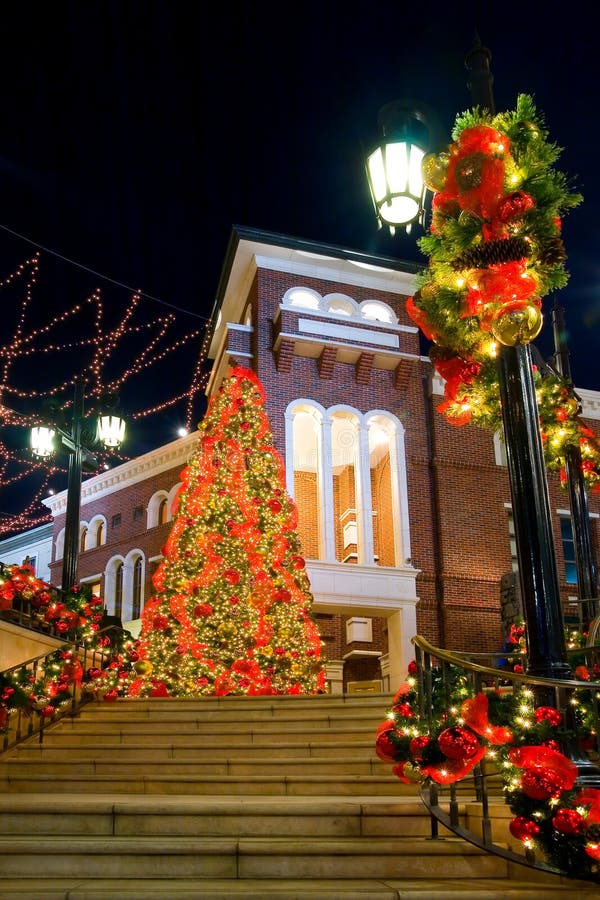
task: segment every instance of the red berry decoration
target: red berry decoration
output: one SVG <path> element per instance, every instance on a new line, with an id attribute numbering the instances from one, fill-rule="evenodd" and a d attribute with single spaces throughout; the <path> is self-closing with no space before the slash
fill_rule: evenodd
<path id="1" fill-rule="evenodd" d="M 530 840 L 536 837 L 540 832 L 540 827 L 535 821 L 531 820 L 524 816 L 518 816 L 511 821 L 509 825 L 510 833 L 516 838 L 523 841 Z"/>
<path id="2" fill-rule="evenodd" d="M 564 808 L 559 808 L 552 819 L 552 823 L 555 829 L 563 834 L 574 835 L 581 833 L 584 829 L 585 819 L 577 810 Z"/>
<path id="3" fill-rule="evenodd" d="M 448 758 L 458 760 L 467 759 L 474 755 L 478 750 L 480 746 L 477 736 L 472 732 L 459 726 L 454 726 L 447 729 L 440 734 L 438 738 L 438 742 L 440 749 Z"/>
<path id="4" fill-rule="evenodd" d="M 562 718 L 561 712 L 552 707 L 543 706 L 537 708 L 534 713 L 536 721 L 539 723 L 546 720 L 551 726 L 556 726 L 560 725 Z"/>

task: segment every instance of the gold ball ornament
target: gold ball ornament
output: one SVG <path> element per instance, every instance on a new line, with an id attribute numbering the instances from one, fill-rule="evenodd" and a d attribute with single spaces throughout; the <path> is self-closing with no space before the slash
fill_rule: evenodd
<path id="1" fill-rule="evenodd" d="M 134 669 L 138 674 L 143 676 L 151 674 L 153 670 L 153 666 L 151 662 L 147 660 L 138 660 L 134 665 Z"/>
<path id="2" fill-rule="evenodd" d="M 514 303 L 508 303 L 501 307 L 494 315 L 492 320 L 491 329 L 494 336 L 504 346 L 513 346 L 530 343 L 540 333 L 543 322 L 543 316 L 539 307 L 534 304 L 527 304 L 523 306 L 519 300 Z"/>
<path id="3" fill-rule="evenodd" d="M 424 155 L 421 165 L 421 173 L 424 184 L 430 191 L 435 192 L 441 191 L 444 189 L 450 156 L 448 152 L 444 151 L 442 152 L 434 151 Z"/>
<path id="4" fill-rule="evenodd" d="M 219 625 L 217 630 L 220 637 L 226 639 L 231 638 L 234 634 L 236 630 L 235 626 L 232 622 L 224 622 Z"/>
<path id="5" fill-rule="evenodd" d="M 422 779 L 422 774 L 420 768 L 409 762 L 404 765 L 403 771 L 403 775 L 410 781 L 414 783 L 419 783 Z"/>

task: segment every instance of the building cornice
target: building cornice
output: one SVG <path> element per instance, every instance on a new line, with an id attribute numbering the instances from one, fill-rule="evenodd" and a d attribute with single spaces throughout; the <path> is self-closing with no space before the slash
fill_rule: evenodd
<path id="1" fill-rule="evenodd" d="M 188 435 L 86 480 L 82 483 L 81 502 L 82 506 L 134 484 L 148 479 L 177 466 L 187 463 L 197 444 L 199 434 L 197 431 Z M 67 491 L 65 490 L 42 501 L 50 510 L 54 517 L 66 513 L 67 499 Z"/>

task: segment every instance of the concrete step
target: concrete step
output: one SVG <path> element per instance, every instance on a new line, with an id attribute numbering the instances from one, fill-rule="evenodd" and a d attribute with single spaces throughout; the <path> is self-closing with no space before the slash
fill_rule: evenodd
<path id="1" fill-rule="evenodd" d="M 348 797 L 329 796 L 321 798 L 289 797 L 283 805 L 278 798 L 161 797 L 138 795 L 103 795 L 83 798 L 79 795 L 5 795 L 0 796 L 0 835 L 52 835 L 59 820 L 62 835 L 145 836 L 155 835 L 220 836 L 286 836 L 371 837 L 430 837 L 430 822 L 419 799 L 409 798 L 366 797 L 363 803 Z"/>
<path id="2" fill-rule="evenodd" d="M 124 775 L 121 779 L 115 774 L 86 776 L 37 774 L 33 772 L 28 775 L 17 772 L 2 780 L 1 787 L 9 793 L 74 792 L 84 794 L 109 792 L 147 794 L 219 795 L 318 796 L 333 794 L 348 796 L 382 795 L 394 797 L 416 795 L 415 785 L 403 785 L 394 775 L 311 775 L 207 775 L 201 778 L 190 775 L 159 775 L 147 776 L 139 768 L 134 776 Z"/>
<path id="3" fill-rule="evenodd" d="M 390 694 L 350 695 L 346 694 L 296 695 L 280 695 L 251 697 L 234 695 L 221 697 L 209 696 L 185 699 L 177 698 L 118 698 L 115 702 L 95 701 L 86 705 L 82 710 L 82 715 L 94 710 L 93 715 L 111 715 L 126 710 L 128 715 L 147 714 L 175 715 L 183 711 L 227 711 L 239 713 L 245 711 L 256 713 L 282 714 L 284 710 L 309 710 L 314 713 L 331 709 L 362 710 L 374 712 L 387 711 L 394 696 Z"/>
<path id="4" fill-rule="evenodd" d="M 85 758 L 60 760 L 35 759 L 18 757 L 0 761 L 0 784 L 15 772 L 24 777 L 30 772 L 59 778 L 104 775 L 120 779 L 128 776 L 135 777 L 142 771 L 146 777 L 168 773 L 172 775 L 193 775 L 199 779 L 207 775 L 227 775 L 238 776 L 245 775 L 268 776 L 280 774 L 284 765 L 286 775 L 370 775 L 388 772 L 389 766 L 385 766 L 377 756 L 360 759 L 340 755 L 336 758 L 298 757 L 277 758 L 213 757 L 213 761 L 193 758 L 158 760 L 147 751 L 135 760 Z"/>
<path id="5" fill-rule="evenodd" d="M 214 837 L 78 836 L 37 836 L 0 836 L 0 878 L 22 876 L 35 858 L 36 869 L 51 877 L 165 878 L 176 872 L 178 878 L 296 878 L 428 878 L 434 868 L 452 878 L 507 878 L 507 863 L 502 859 L 483 852 L 459 839 L 449 838 L 432 841 L 410 838 L 381 838 L 376 841 L 350 837 L 322 838 L 257 837 L 239 838 Z"/>
<path id="6" fill-rule="evenodd" d="M 164 879 L 91 879 L 87 877 L 3 879 L 1 900 L 200 900 L 226 900 L 231 897 L 247 900 L 534 900 L 575 897 L 579 900 L 597 900 L 598 888 L 587 884 L 561 882 L 543 886 L 514 878 L 509 881 L 502 879 L 468 878 L 453 886 L 444 878 L 403 879 L 369 878 L 351 879 L 229 879 L 182 879 L 171 877 Z"/>
<path id="7" fill-rule="evenodd" d="M 131 723 L 127 723 L 126 727 L 113 727 L 114 723 L 100 725 L 91 720 L 87 721 L 66 718 L 44 730 L 44 746 L 72 743 L 75 738 L 79 744 L 99 745 L 105 743 L 137 741 L 154 744 L 167 742 L 191 740 L 199 734 L 204 742 L 224 741 L 232 745 L 260 742 L 266 739 L 275 742 L 290 740 L 309 742 L 315 741 L 336 743 L 340 740 L 351 741 L 370 741 L 373 747 L 376 728 L 369 724 L 360 726 L 321 726 L 308 723 L 286 722 L 285 727 L 275 721 L 255 722 L 245 725 L 241 723 L 233 730 L 230 725 L 222 726 L 218 722 L 203 726 L 197 722 L 180 730 L 167 726 L 163 721 L 151 723 L 151 727 L 129 727 Z"/>
<path id="8" fill-rule="evenodd" d="M 366 741 L 352 741 L 324 742 L 310 741 L 300 742 L 262 741 L 251 744 L 232 745 L 229 741 L 209 742 L 199 735 L 193 741 L 188 737 L 184 740 L 175 742 L 171 739 L 168 743 L 153 742 L 151 750 L 153 760 L 179 760 L 183 759 L 204 760 L 244 757 L 249 759 L 326 758 L 347 758 L 362 760 L 372 757 L 374 746 L 373 739 Z M 17 747 L 10 758 L 44 761 L 56 760 L 73 761 L 89 757 L 92 751 L 95 760 L 111 759 L 136 760 L 149 753 L 148 743 L 113 743 L 99 744 L 74 742 L 72 737 L 70 743 L 45 741 L 41 746 L 37 740 Z"/>

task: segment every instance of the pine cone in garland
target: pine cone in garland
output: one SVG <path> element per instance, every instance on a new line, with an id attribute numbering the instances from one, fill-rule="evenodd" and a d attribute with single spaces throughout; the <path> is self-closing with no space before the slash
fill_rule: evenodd
<path id="1" fill-rule="evenodd" d="M 540 248 L 538 258 L 541 263 L 547 265 L 554 265 L 564 263 L 567 257 L 563 241 L 560 237 L 554 237 L 545 242 Z"/>
<path id="2" fill-rule="evenodd" d="M 512 237 L 505 239 L 485 242 L 467 250 L 453 261 L 452 266 L 455 270 L 471 268 L 483 269 L 492 265 L 504 263 L 524 258 L 530 256 L 530 246 L 525 239 L 518 237 Z"/>

